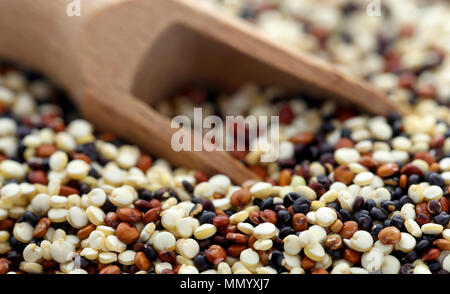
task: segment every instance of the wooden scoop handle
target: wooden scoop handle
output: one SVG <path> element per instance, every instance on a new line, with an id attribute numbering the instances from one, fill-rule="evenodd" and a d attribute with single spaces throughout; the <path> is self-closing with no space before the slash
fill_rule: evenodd
<path id="1" fill-rule="evenodd" d="M 170 127 L 170 120 L 166 117 L 161 115 L 144 102 L 133 97 L 128 94 L 113 90 L 108 90 L 91 88 L 86 91 L 86 100 L 90 102 L 81 106 L 82 112 L 88 120 L 95 121 L 96 126 L 101 129 L 112 130 L 128 140 L 157 155 L 179 166 L 188 168 L 197 169 L 209 175 L 220 174 L 225 174 L 229 176 L 234 183 L 241 184 L 245 181 L 251 179 L 260 180 L 260 178 L 253 173 L 241 163 L 233 158 L 230 154 L 224 151 L 205 152 L 185 151 L 175 152 L 171 147 L 171 137 L 178 130 Z M 106 96 L 109 99 L 97 99 L 98 95 Z M 194 139 L 195 134 L 192 131 L 192 142 Z"/>

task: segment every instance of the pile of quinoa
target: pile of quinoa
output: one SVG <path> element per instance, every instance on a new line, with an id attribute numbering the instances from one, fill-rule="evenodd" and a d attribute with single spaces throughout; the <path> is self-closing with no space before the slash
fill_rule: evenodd
<path id="1" fill-rule="evenodd" d="M 93 274 L 146 273 L 169 274 L 220 273 L 364 274 L 369 273 L 398 274 L 447 274 L 450 270 L 449 187 L 450 183 L 450 115 L 446 106 L 445 83 L 439 84 L 441 68 L 445 68 L 445 54 L 438 53 L 442 62 L 423 70 L 408 70 L 408 86 L 401 82 L 402 70 L 383 71 L 377 68 L 367 74 L 356 74 L 368 78 L 376 85 L 391 85 L 384 89 L 390 97 L 412 109 L 412 113 L 403 117 L 395 113 L 385 117 L 377 117 L 340 107 L 331 101 L 319 102 L 275 88 L 261 88 L 250 83 L 234 93 L 219 94 L 196 88 L 185 89 L 170 102 L 161 102 L 157 109 L 168 115 L 190 114 L 194 106 L 202 106 L 204 114 L 237 115 L 278 115 L 280 119 L 280 158 L 276 163 L 261 163 L 260 158 L 267 149 L 231 153 L 264 179 L 260 182 L 250 181 L 236 187 L 226 175 L 208 176 L 199 171 L 171 167 L 164 159 L 157 159 L 110 133 L 97 133 L 90 123 L 80 118 L 65 106 L 63 95 L 41 76 L 8 64 L 0 66 L 0 273 L 50 273 Z M 313 3 L 306 1 L 282 1 L 246 18 L 256 20 L 265 13 L 277 14 L 278 4 Z M 365 12 L 356 10 L 349 15 L 331 4 L 329 11 L 339 12 L 339 23 Z M 433 86 L 434 95 L 426 95 L 419 90 L 423 78 Z M 436 7 L 443 13 L 449 8 L 437 0 L 438 6 L 428 6 L 428 14 Z M 431 45 L 422 39 L 421 48 L 435 48 L 444 37 Z M 365 32 L 372 39 L 384 25 L 378 23 L 373 32 Z M 335 24 L 327 35 L 326 44 L 340 26 Z M 250 11 L 257 6 L 243 6 L 234 12 Z M 398 37 L 387 46 L 400 47 Z M 349 59 L 341 64 L 349 66 L 358 60 Z M 335 47 L 327 44 L 324 55 Z M 445 52 L 442 44 L 434 51 Z M 283 14 L 283 21 L 295 22 Z M 246 2 L 222 1 L 226 4 Z M 401 69 L 408 63 L 400 62 Z"/>

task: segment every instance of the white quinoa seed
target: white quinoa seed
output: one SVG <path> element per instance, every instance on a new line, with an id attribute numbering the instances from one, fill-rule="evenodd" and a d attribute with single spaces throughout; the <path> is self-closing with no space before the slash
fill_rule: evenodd
<path id="1" fill-rule="evenodd" d="M 350 245 L 352 249 L 353 249 L 360 252 L 365 252 L 369 250 L 373 245 L 373 240 L 371 234 L 366 231 L 359 230 L 353 234 L 353 236 L 350 240 L 349 246 Z"/>
<path id="2" fill-rule="evenodd" d="M 202 199 L 211 199 L 214 193 L 214 186 L 212 185 L 208 182 L 204 182 L 199 184 L 194 188 L 194 195 Z"/>
<path id="3" fill-rule="evenodd" d="M 369 185 L 371 184 L 374 178 L 374 177 L 373 173 L 369 172 L 363 172 L 356 175 L 353 181 L 354 183 L 360 186 L 364 186 Z"/>
<path id="4" fill-rule="evenodd" d="M 269 239 L 273 237 L 276 233 L 276 226 L 271 223 L 266 222 L 258 225 L 254 228 L 254 236 L 258 239 Z"/>
<path id="5" fill-rule="evenodd" d="M 29 223 L 25 222 L 20 222 L 22 223 L 16 223 L 13 230 L 13 234 L 20 242 L 25 243 L 29 243 L 33 237 L 33 233 L 34 229 Z"/>
<path id="6" fill-rule="evenodd" d="M 64 263 L 71 260 L 74 252 L 75 248 L 72 244 L 66 241 L 62 240 L 57 240 L 51 245 L 50 252 L 52 258 L 59 263 Z"/>
<path id="7" fill-rule="evenodd" d="M 369 272 L 374 272 L 378 271 L 382 267 L 384 259 L 384 255 L 382 251 L 377 248 L 373 248 L 369 251 L 364 253 L 361 257 L 361 266 Z"/>
<path id="8" fill-rule="evenodd" d="M 272 191 L 272 185 L 269 183 L 263 182 L 259 182 L 255 184 L 250 188 L 250 193 L 251 193 L 253 197 L 260 198 L 265 198 L 269 196 Z"/>
<path id="9" fill-rule="evenodd" d="M 79 180 L 85 178 L 88 174 L 90 167 L 85 161 L 81 160 L 72 160 L 67 164 L 66 171 L 68 176 L 73 179 Z"/>
<path id="10" fill-rule="evenodd" d="M 268 239 L 259 239 L 253 244 L 253 248 L 259 251 L 263 251 L 268 250 L 271 248 L 272 248 L 273 242 L 272 240 Z"/>
<path id="11" fill-rule="evenodd" d="M 434 185 L 427 187 L 423 192 L 423 196 L 426 201 L 437 200 L 439 200 L 443 195 L 443 191 L 441 187 Z"/>
<path id="12" fill-rule="evenodd" d="M 153 242 L 153 244 L 154 248 L 158 251 L 167 250 L 174 250 L 176 244 L 176 240 L 174 236 L 174 235 L 169 232 L 161 232 L 156 235 L 156 236 Z"/>
<path id="13" fill-rule="evenodd" d="M 134 259 L 135 261 L 136 252 L 132 250 L 127 250 L 125 251 L 124 251 L 119 254 L 118 255 L 118 262 L 121 264 L 129 266 L 133 265 L 135 263 Z"/>
<path id="14" fill-rule="evenodd" d="M 195 238 L 199 240 L 202 240 L 207 239 L 211 237 L 217 232 L 217 228 L 214 225 L 210 224 L 204 224 L 195 229 L 194 234 Z"/>
<path id="15" fill-rule="evenodd" d="M 408 203 L 404 205 L 403 205 L 401 209 L 401 215 L 404 220 L 413 219 L 413 221 L 416 217 L 415 207 L 413 204 L 409 203 Z"/>
<path id="16" fill-rule="evenodd" d="M 237 224 L 237 229 L 243 233 L 247 235 L 252 235 L 254 231 L 254 228 L 252 224 L 242 222 Z"/>
<path id="17" fill-rule="evenodd" d="M 88 240 L 89 246 L 94 249 L 101 250 L 103 249 L 105 245 L 105 241 L 106 237 L 103 232 L 101 232 L 96 230 L 92 232 L 91 232 L 87 240 Z"/>
<path id="18" fill-rule="evenodd" d="M 110 235 L 106 237 L 105 241 L 105 245 L 108 250 L 118 253 L 124 252 L 126 250 L 127 246 L 127 245 L 118 239 L 117 236 L 113 235 Z"/>
<path id="19" fill-rule="evenodd" d="M 229 221 L 230 219 L 230 224 L 235 225 L 237 224 L 239 230 L 239 225 L 244 223 L 244 222 L 249 216 L 249 212 L 248 212 L 245 210 L 238 212 L 230 216 Z M 252 225 L 250 224 L 249 224 L 250 226 Z"/>
<path id="20" fill-rule="evenodd" d="M 419 238 L 422 236 L 422 232 L 421 228 L 414 219 L 410 218 L 407 218 L 404 223 L 405 227 L 409 233 L 413 236 L 417 238 Z"/>
<path id="21" fill-rule="evenodd" d="M 395 245 L 394 246 L 395 249 L 407 253 L 413 250 L 415 250 L 414 249 L 416 245 L 416 240 L 411 234 L 402 232 L 401 234 L 401 238 L 399 243 Z"/>
<path id="22" fill-rule="evenodd" d="M 118 258 L 117 255 L 117 253 L 111 252 L 101 252 L 98 257 L 98 259 L 101 263 L 106 264 L 108 264 L 116 262 Z"/>
<path id="23" fill-rule="evenodd" d="M 328 227 L 329 226 L 335 222 L 337 218 L 337 216 L 336 212 L 332 209 L 328 207 L 321 207 L 316 211 L 315 215 L 315 219 L 316 223 L 324 227 Z"/>
<path id="24" fill-rule="evenodd" d="M 336 150 L 334 154 L 334 158 L 336 162 L 342 165 L 350 164 L 351 163 L 357 162 L 360 160 L 360 156 L 359 152 L 356 149 L 352 148 L 341 148 L 337 150 Z"/>
<path id="25" fill-rule="evenodd" d="M 190 239 L 185 239 L 182 243 L 180 250 L 180 254 L 189 259 L 192 259 L 199 253 L 200 249 L 198 242 L 193 239 L 189 238 Z"/>
<path id="26" fill-rule="evenodd" d="M 41 248 L 35 244 L 31 243 L 25 247 L 25 248 L 23 252 L 23 257 L 26 262 L 35 262 L 39 263 L 41 261 L 42 257 Z"/>
<path id="27" fill-rule="evenodd" d="M 446 229 L 442 232 L 442 236 L 443 236 L 445 240 L 450 241 L 450 229 Z"/>
<path id="28" fill-rule="evenodd" d="M 85 227 L 89 222 L 88 218 L 85 211 L 82 209 L 78 207 L 71 207 L 68 212 L 67 219 L 68 222 L 75 228 L 79 229 Z"/>
<path id="29" fill-rule="evenodd" d="M 317 197 L 317 196 L 316 192 L 312 189 L 306 186 L 301 185 L 295 188 L 295 192 L 302 197 L 307 199 L 311 201 L 315 200 Z"/>
<path id="30" fill-rule="evenodd" d="M 89 206 L 86 210 L 86 215 L 90 222 L 98 226 L 104 224 L 105 216 L 106 216 L 104 212 L 99 208 L 95 206 Z"/>
<path id="31" fill-rule="evenodd" d="M 435 235 L 439 235 L 441 234 L 443 230 L 443 226 L 439 224 L 432 223 L 428 223 L 421 226 L 421 231 L 425 234 Z"/>
<path id="32" fill-rule="evenodd" d="M 133 190 L 127 187 L 128 186 L 123 186 L 113 190 L 111 194 L 108 199 L 116 206 L 119 207 L 124 207 L 128 206 L 133 202 L 134 198 L 133 194 Z"/>
<path id="33" fill-rule="evenodd" d="M 81 251 L 80 255 L 90 260 L 94 260 L 98 258 L 98 254 L 99 254 L 98 250 L 91 248 L 85 248 Z M 134 256 L 133 258 L 133 265 L 134 263 Z M 120 258 L 119 261 L 120 263 Z"/>
<path id="34" fill-rule="evenodd" d="M 212 186 L 214 190 L 215 193 L 218 193 L 224 195 L 226 194 L 231 185 L 231 181 L 227 176 L 223 175 L 214 175 L 216 176 L 212 176 L 208 181 Z"/>
<path id="35" fill-rule="evenodd" d="M 7 159 L 3 160 L 0 164 L 0 173 L 6 180 L 13 179 L 22 179 L 25 175 L 25 170 L 23 166 L 19 163 L 15 161 Z"/>
<path id="36" fill-rule="evenodd" d="M 105 204 L 107 197 L 106 193 L 102 189 L 98 188 L 95 188 L 91 190 L 87 195 L 90 206 L 91 205 L 99 207 L 103 206 Z"/>
<path id="37" fill-rule="evenodd" d="M 68 162 L 68 157 L 66 153 L 66 152 L 61 151 L 57 151 L 51 155 L 49 159 L 49 167 L 53 170 L 58 172 L 64 170 Z"/>
<path id="38" fill-rule="evenodd" d="M 295 255 L 299 254 L 302 248 L 302 245 L 300 240 L 298 236 L 292 234 L 287 236 L 283 239 L 284 247 L 284 251 L 289 254 L 291 255 Z"/>
<path id="39" fill-rule="evenodd" d="M 243 264 L 248 266 L 252 266 L 256 265 L 259 261 L 259 254 L 250 248 L 247 249 L 243 250 L 240 255 L 240 260 Z"/>

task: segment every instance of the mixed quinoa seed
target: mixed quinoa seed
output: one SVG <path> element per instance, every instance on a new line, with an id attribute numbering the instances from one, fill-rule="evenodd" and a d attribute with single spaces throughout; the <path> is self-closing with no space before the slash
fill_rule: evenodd
<path id="1" fill-rule="evenodd" d="M 260 110 L 279 109 L 282 113 L 280 162 L 261 165 L 258 160 L 263 151 L 244 152 L 239 158 L 265 178 L 262 182 L 247 181 L 242 187 L 233 185 L 228 177 L 221 175 L 208 177 L 200 171 L 173 169 L 162 159 L 154 160 L 137 147 L 123 142 L 110 133 L 96 134 L 90 122 L 65 114 L 64 108 L 53 101 L 51 84 L 33 75 L 4 64 L 0 70 L 0 175 L 0 273 L 95 273 L 108 274 L 131 273 L 183 274 L 206 273 L 288 273 L 299 274 L 354 273 L 448 273 L 450 266 L 449 192 L 450 176 L 450 149 L 449 112 L 434 100 L 425 99 L 416 105 L 414 113 L 404 117 L 394 114 L 387 118 L 362 115 L 337 107 L 331 102 L 309 104 L 299 98 L 267 100 Z M 278 92 L 272 89 L 261 90 L 250 84 L 234 95 L 260 100 Z M 197 98 L 202 92 L 197 90 L 190 93 Z"/>

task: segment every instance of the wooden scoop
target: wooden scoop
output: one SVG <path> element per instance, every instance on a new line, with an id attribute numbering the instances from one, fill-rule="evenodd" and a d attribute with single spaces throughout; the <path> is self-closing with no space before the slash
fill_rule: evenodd
<path id="1" fill-rule="evenodd" d="M 1 0 L 0 5 L 0 56 L 28 65 L 43 72 L 61 86 L 68 90 L 83 115 L 100 129 L 112 131 L 175 165 L 198 169 L 210 174 L 223 173 L 239 184 L 248 179 L 259 178 L 226 152 L 174 152 L 170 144 L 172 134 L 178 130 L 170 128 L 170 120 L 158 113 L 148 105 L 159 99 L 166 99 L 178 89 L 190 83 L 220 86 L 224 90 L 231 91 L 250 81 L 263 85 L 276 85 L 288 90 L 302 91 L 317 97 L 336 99 L 345 104 L 349 104 L 376 114 L 384 115 L 397 108 L 386 97 L 368 84 L 344 73 L 315 57 L 276 43 L 266 38 L 255 28 L 240 20 L 221 15 L 202 6 L 194 0 L 80 0 L 80 16 L 70 16 L 66 14 L 67 6 L 76 7 L 77 0 Z"/>

